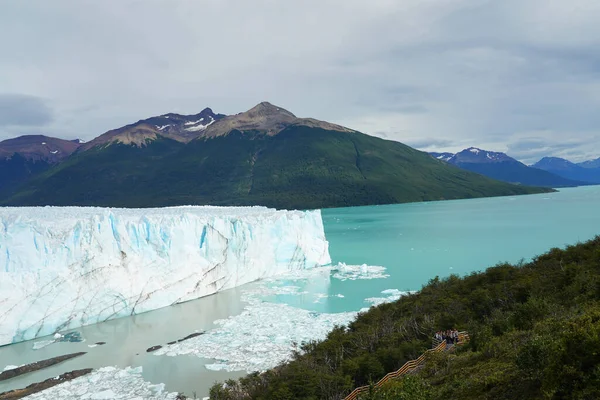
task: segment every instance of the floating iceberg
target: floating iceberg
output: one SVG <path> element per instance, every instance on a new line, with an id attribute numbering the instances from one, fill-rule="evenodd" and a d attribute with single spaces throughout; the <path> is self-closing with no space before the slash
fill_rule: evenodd
<path id="1" fill-rule="evenodd" d="M 385 274 L 386 268 L 381 266 L 372 266 L 364 264 L 360 265 L 347 265 L 344 263 L 340 263 L 332 270 L 336 272 L 332 277 L 343 281 L 348 280 L 360 280 L 379 279 L 388 278 L 390 275 Z"/>
<path id="2" fill-rule="evenodd" d="M 188 206 L 156 209 L 114 209 L 83 207 L 0 208 L 0 345 L 26 340 L 85 325 L 143 312 L 208 295 L 253 281 L 331 263 L 320 211 L 279 211 L 262 207 L 196 207 Z"/>

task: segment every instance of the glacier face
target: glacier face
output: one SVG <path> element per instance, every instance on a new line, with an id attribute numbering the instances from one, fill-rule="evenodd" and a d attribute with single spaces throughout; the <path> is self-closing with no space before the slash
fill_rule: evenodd
<path id="1" fill-rule="evenodd" d="M 143 312 L 208 295 L 253 281 L 296 270 L 307 269 L 331 263 L 320 211 L 281 211 L 260 207 L 204 207 L 186 206 L 155 209 L 116 209 L 81 207 L 0 208 L 0 345 L 26 340 L 85 325 Z"/>

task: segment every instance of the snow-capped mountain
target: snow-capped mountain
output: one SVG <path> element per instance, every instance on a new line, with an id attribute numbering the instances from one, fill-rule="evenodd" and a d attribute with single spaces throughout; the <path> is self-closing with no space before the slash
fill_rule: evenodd
<path id="1" fill-rule="evenodd" d="M 433 157 L 466 170 L 479 173 L 489 177 L 507 182 L 536 186 L 553 187 L 576 186 L 584 183 L 574 180 L 568 179 L 546 171 L 530 167 L 509 156 L 504 153 L 485 150 L 474 147 L 470 147 L 455 154 L 449 153 L 430 153 Z"/>

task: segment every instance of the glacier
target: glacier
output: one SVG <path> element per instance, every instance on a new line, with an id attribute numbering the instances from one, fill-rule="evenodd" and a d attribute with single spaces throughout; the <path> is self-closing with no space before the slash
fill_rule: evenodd
<path id="1" fill-rule="evenodd" d="M 150 209 L 128 209 L 85 207 L 0 207 L 0 345 L 27 340 L 86 325 L 143 312 L 194 299 L 254 281 L 296 271 L 327 265 L 331 263 L 320 211 L 292 211 L 255 207 L 182 206 Z"/>

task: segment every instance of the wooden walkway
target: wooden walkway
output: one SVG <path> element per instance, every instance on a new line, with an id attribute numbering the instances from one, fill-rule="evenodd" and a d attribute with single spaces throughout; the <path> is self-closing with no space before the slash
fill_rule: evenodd
<path id="1" fill-rule="evenodd" d="M 389 373 L 374 385 L 374 388 L 379 388 L 390 380 L 395 379 L 415 370 L 424 363 L 427 354 L 445 351 L 447 346 L 445 341 L 442 341 L 433 348 L 428 350 L 417 359 L 406 362 L 399 370 Z M 360 395 L 369 391 L 369 385 L 358 387 L 347 396 L 344 400 L 356 400 Z M 469 340 L 469 334 L 465 331 L 459 332 L 458 345 L 463 344 Z M 448 349 L 453 346 L 454 345 L 448 345 Z"/>

